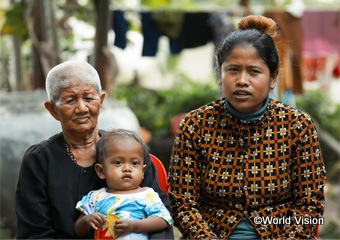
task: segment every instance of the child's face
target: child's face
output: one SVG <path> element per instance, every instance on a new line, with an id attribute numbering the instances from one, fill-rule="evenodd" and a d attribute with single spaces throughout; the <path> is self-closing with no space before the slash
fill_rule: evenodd
<path id="1" fill-rule="evenodd" d="M 138 188 L 144 177 L 144 173 L 146 166 L 144 163 L 144 158 L 142 146 L 139 143 L 132 139 L 125 139 L 121 141 L 114 141 L 110 140 L 107 144 L 107 150 L 106 157 L 102 164 L 97 164 L 96 168 L 98 176 L 103 179 L 106 179 L 107 184 L 110 190 L 132 190 Z"/>

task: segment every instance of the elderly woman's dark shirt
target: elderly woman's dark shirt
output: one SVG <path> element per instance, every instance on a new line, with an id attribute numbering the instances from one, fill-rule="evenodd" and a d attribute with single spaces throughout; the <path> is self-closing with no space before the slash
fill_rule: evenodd
<path id="1" fill-rule="evenodd" d="M 23 158 L 16 195 L 16 209 L 18 220 L 18 227 L 17 238 L 21 239 L 36 238 L 44 239 L 49 238 L 61 238 L 68 239 L 77 237 L 74 231 L 74 225 L 80 214 L 80 213 L 75 207 L 78 201 L 91 190 L 98 189 L 106 185 L 105 181 L 98 178 L 93 165 L 89 167 L 82 167 L 73 162 L 67 152 L 63 134 L 60 133 L 47 140 L 32 146 L 27 150 Z M 157 180 L 156 169 L 150 159 L 146 159 L 146 164 L 148 165 L 142 185 L 152 187 L 160 196 L 166 206 L 170 211 L 170 205 L 168 196 L 160 188 Z M 173 231 L 171 227 L 161 232 L 151 234 L 149 238 L 162 239 L 173 239 Z M 93 233 L 89 232 L 88 238 L 93 238 Z M 100 131 L 101 135 L 106 133 L 104 131 Z"/>

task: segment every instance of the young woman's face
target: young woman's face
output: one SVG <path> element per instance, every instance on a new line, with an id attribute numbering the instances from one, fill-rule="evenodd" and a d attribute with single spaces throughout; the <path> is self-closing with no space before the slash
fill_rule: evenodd
<path id="1" fill-rule="evenodd" d="M 101 166 L 101 171 L 102 175 L 98 173 L 98 176 L 106 180 L 109 190 L 113 190 L 124 191 L 133 190 L 139 187 L 144 177 L 145 170 L 143 148 L 139 143 L 132 139 L 125 139 L 121 141 L 111 141 L 107 143 L 107 151 L 106 156 Z"/>
<path id="2" fill-rule="evenodd" d="M 274 77 L 270 77 L 270 72 L 268 67 L 265 63 L 259 56 L 253 46 L 249 45 L 242 45 L 233 49 L 222 65 L 221 70 L 221 78 L 219 82 L 222 86 L 223 92 L 225 96 L 233 107 L 240 112 L 245 113 L 250 113 L 255 112 L 263 107 L 263 102 L 268 95 L 270 90 L 274 89 L 277 73 Z"/>

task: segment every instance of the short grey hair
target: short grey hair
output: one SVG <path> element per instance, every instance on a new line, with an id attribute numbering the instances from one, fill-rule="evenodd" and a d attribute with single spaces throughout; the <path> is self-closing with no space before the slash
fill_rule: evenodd
<path id="1" fill-rule="evenodd" d="M 86 62 L 80 61 L 70 60 L 57 65 L 52 68 L 47 74 L 45 86 L 47 94 L 48 99 L 55 104 L 58 105 L 61 95 L 61 90 L 69 86 L 70 81 L 73 79 L 81 80 L 83 82 L 94 86 L 97 93 L 100 94 L 102 91 L 100 80 L 98 73 L 93 66 Z"/>

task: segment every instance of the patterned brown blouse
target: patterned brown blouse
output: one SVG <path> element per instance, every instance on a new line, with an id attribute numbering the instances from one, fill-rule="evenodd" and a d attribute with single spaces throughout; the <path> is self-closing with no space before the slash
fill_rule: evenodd
<path id="1" fill-rule="evenodd" d="M 275 100 L 271 100 L 263 117 L 259 121 L 249 122 L 236 118 L 229 114 L 225 106 L 225 99 L 221 98 L 187 114 L 181 122 L 178 129 L 173 149 L 169 173 L 169 192 L 175 224 L 181 232 L 183 238 L 198 239 L 218 238 L 223 239 L 227 238 L 242 218 L 246 217 L 263 239 L 284 238 L 314 238 L 315 225 L 310 223 L 322 219 L 324 208 L 324 187 L 326 179 L 325 169 L 315 125 L 309 115 L 301 111 L 285 105 Z"/>

